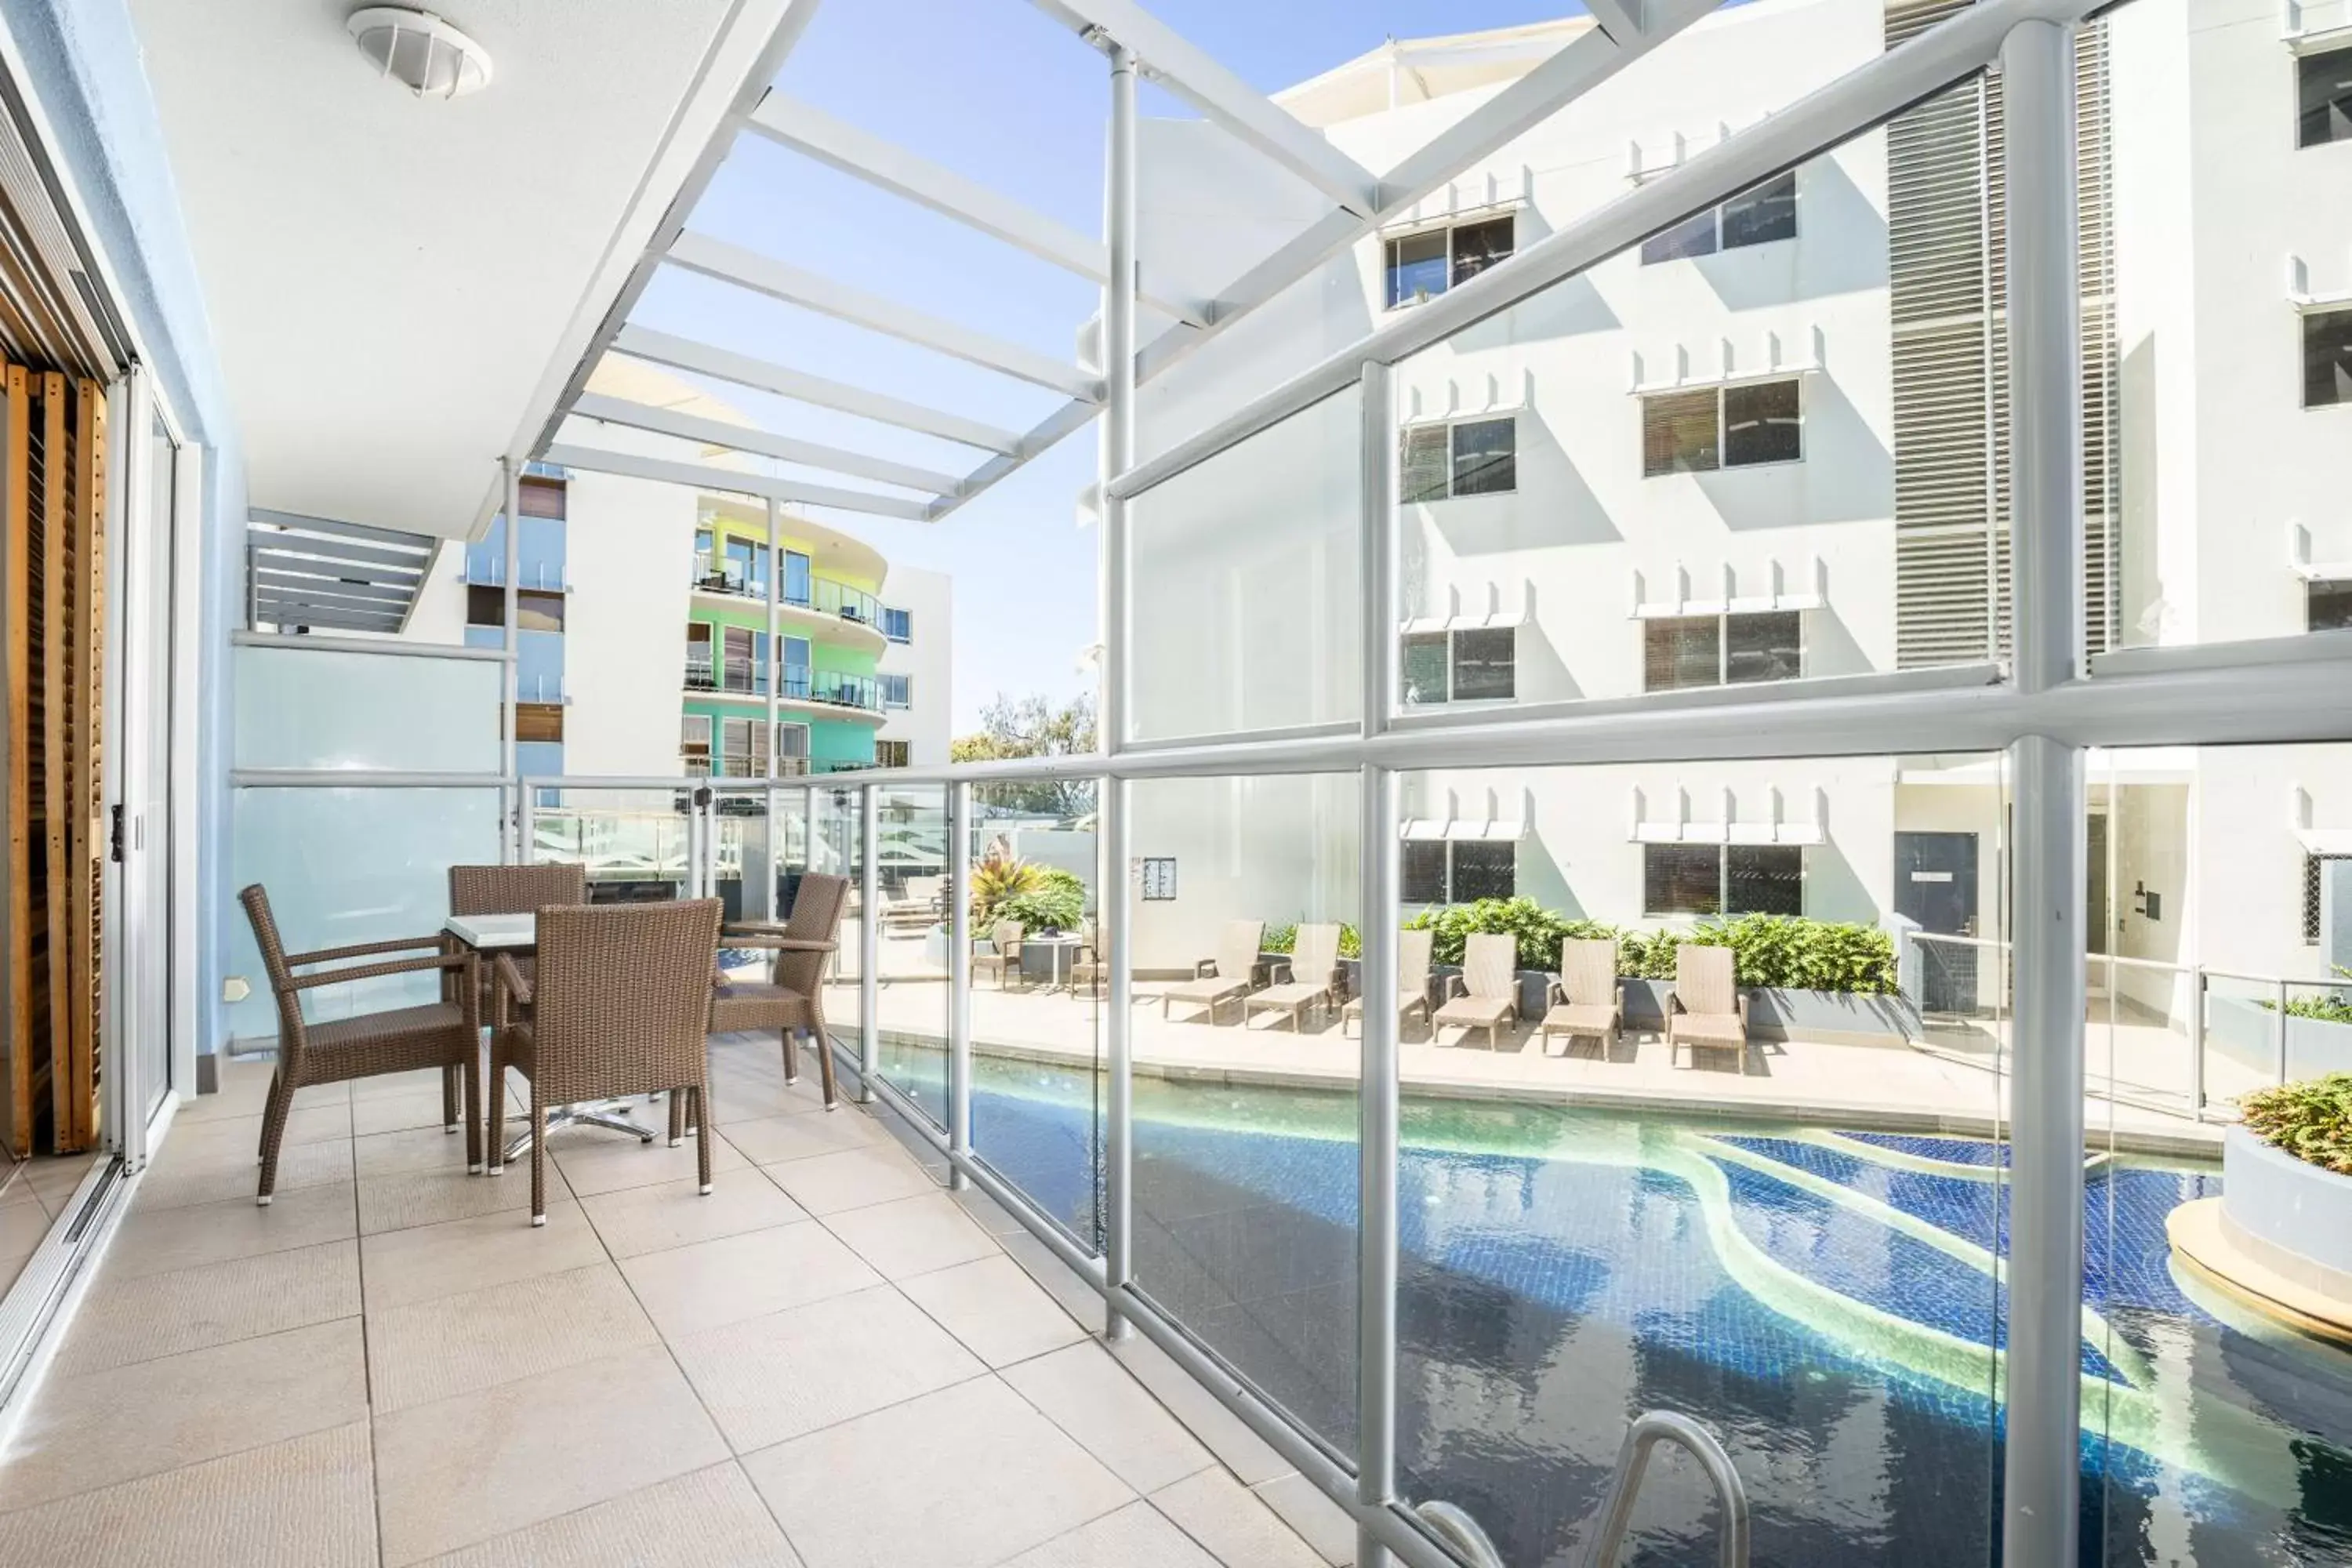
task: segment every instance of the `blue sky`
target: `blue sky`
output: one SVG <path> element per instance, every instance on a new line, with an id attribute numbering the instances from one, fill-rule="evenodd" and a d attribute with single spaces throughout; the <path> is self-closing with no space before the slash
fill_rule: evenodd
<path id="1" fill-rule="evenodd" d="M 1087 233 L 1099 233 L 1106 86 L 1103 58 L 1024 0 L 825 0 L 777 80 L 781 90 L 989 185 Z M 1095 286 L 771 144 L 746 137 L 715 179 L 690 226 L 1066 360 L 1098 299 Z M 1076 496 L 1095 476 L 1096 441 L 1089 427 L 939 524 L 908 524 L 838 511 L 821 517 L 868 539 L 894 562 L 949 573 L 956 582 L 954 730 L 964 733 L 995 694 L 1071 696 L 1092 682 L 1080 655 L 1096 638 L 1095 531 L 1077 527 Z M 1018 431 L 1058 405 L 1058 395 L 671 268 L 658 275 L 633 320 Z M 1384 40 L 1519 24 L 1582 11 L 1559 0 L 1150 0 L 1153 12 L 1261 90 L 1276 91 L 1377 47 Z M 714 383 L 709 387 L 769 428 L 956 473 L 980 460 L 972 449 Z M 1147 87 L 1144 113 L 1187 115 L 1180 100 Z"/>

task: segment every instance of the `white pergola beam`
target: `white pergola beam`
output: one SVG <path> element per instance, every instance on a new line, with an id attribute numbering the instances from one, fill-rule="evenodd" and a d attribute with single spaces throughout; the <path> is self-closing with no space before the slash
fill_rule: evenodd
<path id="1" fill-rule="evenodd" d="M 1108 261 L 1103 243 L 982 184 L 780 92 L 772 92 L 749 120 L 747 128 L 832 168 L 960 223 L 1097 284 L 1108 283 Z M 1193 326 L 1206 326 L 1213 312 L 1211 302 L 1155 283 L 1147 274 L 1139 289 L 1145 300 Z"/>
<path id="2" fill-rule="evenodd" d="M 953 494 L 961 481 L 955 476 L 784 436 L 774 432 L 589 392 L 576 400 L 571 412 L 579 416 L 712 446 L 772 457 L 789 462 L 945 496 Z"/>
<path id="3" fill-rule="evenodd" d="M 793 369 L 733 351 L 634 324 L 624 327 L 613 340 L 611 350 L 636 358 L 771 393 L 791 399 L 1005 456 L 1022 455 L 1024 438 L 1018 433 Z"/>
<path id="4" fill-rule="evenodd" d="M 700 463 L 650 458 L 560 443 L 548 447 L 543 460 L 562 467 L 773 500 L 786 503 L 828 507 L 915 521 L 929 521 L 933 511 L 924 502 L 802 482 Z"/>
<path id="5" fill-rule="evenodd" d="M 1602 30 L 1622 46 L 1633 44 L 1643 31 L 1643 20 L 1649 0 L 1585 0 L 1586 7 Z"/>
<path id="6" fill-rule="evenodd" d="M 673 242 L 667 258 L 671 263 L 1085 401 L 1099 401 L 1101 381 L 1080 367 L 880 297 L 738 246 L 688 231 Z"/>
<path id="7" fill-rule="evenodd" d="M 1139 57 L 1148 77 L 1162 83 L 1229 132 L 1315 186 L 1339 205 L 1369 217 L 1377 205 L 1380 182 L 1360 164 L 1216 60 L 1131 0 L 1034 0 L 1040 9 L 1083 34 L 1097 29 Z"/>

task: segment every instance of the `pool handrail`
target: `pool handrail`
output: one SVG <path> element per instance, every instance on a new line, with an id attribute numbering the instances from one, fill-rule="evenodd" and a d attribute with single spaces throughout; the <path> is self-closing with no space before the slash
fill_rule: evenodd
<path id="1" fill-rule="evenodd" d="M 1475 1520 L 1460 1507 L 1438 1499 L 1419 1503 L 1413 1510 L 1424 1525 L 1469 1568 L 1507 1568 L 1502 1556 Z"/>
<path id="2" fill-rule="evenodd" d="M 1747 1568 L 1749 1558 L 1749 1508 L 1742 1482 L 1726 1449 L 1708 1428 L 1689 1417 L 1675 1412 L 1653 1410 L 1635 1417 L 1627 1431 L 1601 1515 L 1601 1524 L 1584 1560 L 1584 1568 L 1612 1568 L 1626 1532 L 1652 1450 L 1660 1441 L 1671 1441 L 1686 1449 L 1706 1471 L 1717 1495 L 1720 1514 L 1719 1568 Z"/>

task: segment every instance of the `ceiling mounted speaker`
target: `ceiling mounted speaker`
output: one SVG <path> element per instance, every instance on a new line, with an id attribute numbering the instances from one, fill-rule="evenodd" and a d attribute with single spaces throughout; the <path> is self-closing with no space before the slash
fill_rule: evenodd
<path id="1" fill-rule="evenodd" d="M 367 6 L 348 17 L 347 29 L 365 58 L 383 76 L 408 87 L 417 97 L 455 98 L 488 86 L 492 77 L 492 61 L 485 48 L 452 25 L 425 12 L 400 6 Z"/>

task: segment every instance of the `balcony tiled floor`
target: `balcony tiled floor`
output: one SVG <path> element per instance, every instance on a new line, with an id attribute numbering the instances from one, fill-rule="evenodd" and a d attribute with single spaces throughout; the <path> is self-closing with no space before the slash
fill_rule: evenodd
<path id="1" fill-rule="evenodd" d="M 468 1176 L 430 1075 L 301 1092 L 273 1206 L 251 1201 L 265 1063 L 232 1066 L 223 1091 L 187 1108 L 142 1187 L 0 1468 L 0 1563 L 74 1565 L 642 1564 L 1073 1568 L 1309 1568 L 1352 1554 L 1345 1518 L 1149 1343 L 1103 1346 L 1092 1293 L 984 1197 L 945 1193 L 940 1173 L 857 1107 L 823 1115 L 811 1072 L 786 1089 L 772 1039 L 715 1040 L 716 1193 L 696 1193 L 693 1153 L 584 1129 L 555 1135 L 548 1226 L 527 1225 L 528 1175 Z"/>

